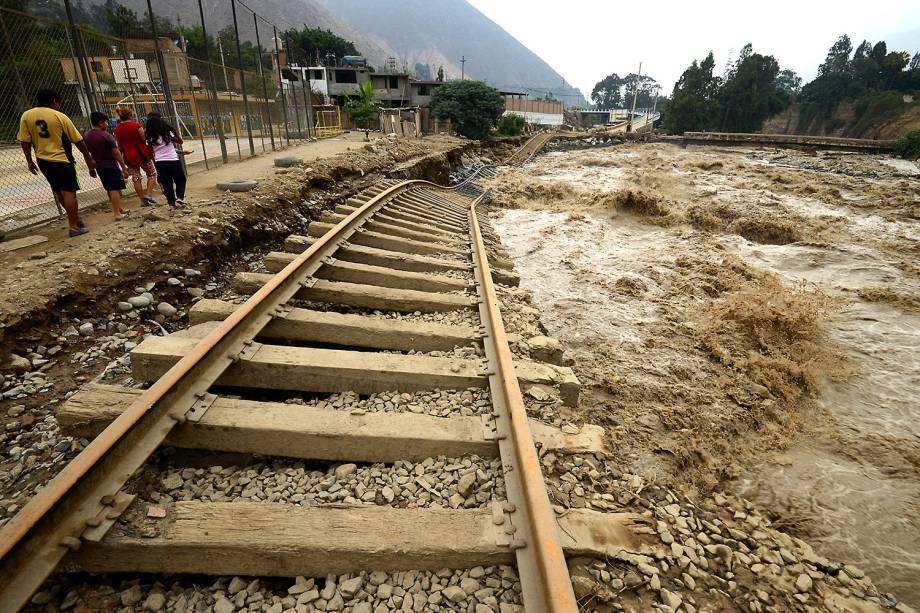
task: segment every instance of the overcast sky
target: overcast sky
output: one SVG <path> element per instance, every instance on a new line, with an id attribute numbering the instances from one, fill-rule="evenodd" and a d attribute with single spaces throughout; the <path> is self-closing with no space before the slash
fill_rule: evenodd
<path id="1" fill-rule="evenodd" d="M 829 47 L 843 33 L 848 33 L 856 46 L 864 39 L 875 41 L 911 31 L 911 36 L 899 36 L 900 50 L 920 51 L 920 0 L 835 0 L 773 0 L 754 3 L 735 0 L 665 0 L 654 3 L 627 3 L 608 0 L 583 0 L 571 3 L 545 0 L 468 0 L 477 8 L 545 60 L 568 81 L 588 95 L 596 82 L 613 72 L 623 75 L 637 71 L 639 62 L 643 61 L 643 73 L 656 78 L 668 94 L 683 71 L 693 59 L 702 59 L 711 49 L 715 54 L 717 73 L 721 73 L 730 52 L 735 55 L 749 41 L 757 52 L 776 57 L 782 68 L 793 68 L 806 82 L 814 76 Z M 641 6 L 648 4 L 653 11 L 643 16 Z M 623 20 L 619 16 L 628 8 L 629 19 Z"/>

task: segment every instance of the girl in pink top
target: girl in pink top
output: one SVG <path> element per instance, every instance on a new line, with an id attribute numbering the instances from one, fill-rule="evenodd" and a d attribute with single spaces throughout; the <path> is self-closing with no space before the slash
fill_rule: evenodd
<path id="1" fill-rule="evenodd" d="M 158 181 L 161 185 L 168 204 L 172 206 L 185 206 L 186 176 L 178 156 L 176 145 L 181 145 L 182 139 L 175 129 L 158 116 L 148 115 L 145 131 L 146 139 L 153 152 Z"/>

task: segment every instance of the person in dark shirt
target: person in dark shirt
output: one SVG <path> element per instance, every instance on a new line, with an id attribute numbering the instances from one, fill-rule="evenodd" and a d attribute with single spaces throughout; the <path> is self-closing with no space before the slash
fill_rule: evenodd
<path id="1" fill-rule="evenodd" d="M 109 117 L 100 111 L 93 111 L 90 116 L 93 128 L 83 133 L 84 140 L 95 162 L 98 176 L 107 192 L 112 208 L 114 219 L 118 222 L 127 216 L 127 212 L 122 209 L 121 202 L 121 190 L 126 188 L 125 180 L 129 175 L 127 167 L 115 139 L 107 130 L 109 123 Z"/>

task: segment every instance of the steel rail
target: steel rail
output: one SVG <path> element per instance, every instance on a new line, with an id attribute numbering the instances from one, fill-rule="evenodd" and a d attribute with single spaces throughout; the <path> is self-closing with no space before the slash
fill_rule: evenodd
<path id="1" fill-rule="evenodd" d="M 217 380 L 226 368 L 240 359 L 240 355 L 275 314 L 275 310 L 293 297 L 307 279 L 319 269 L 325 257 L 333 252 L 390 199 L 412 186 L 427 182 L 411 180 L 388 187 L 354 211 L 302 253 L 220 324 L 103 431 L 44 488 L 38 492 L 0 532 L 0 611 L 15 611 L 22 607 L 69 550 L 78 550 L 85 529 L 116 520 L 119 514 L 111 506 L 125 483 L 157 449 L 175 425 L 185 420 L 185 415 Z"/>
<path id="2" fill-rule="evenodd" d="M 523 541 L 515 539 L 511 542 L 515 552 L 525 609 L 529 612 L 575 613 L 578 609 L 559 537 L 556 519 L 547 494 L 542 472 L 530 430 L 528 420 L 488 262 L 488 257 L 476 213 L 476 204 L 481 200 L 482 195 L 470 205 L 469 214 L 472 252 L 479 296 L 479 310 L 485 330 L 484 347 L 489 364 L 489 380 L 496 426 L 496 432 L 506 479 L 506 489 L 510 505 L 506 509 L 512 517 L 512 536 L 518 527 L 527 533 Z"/>

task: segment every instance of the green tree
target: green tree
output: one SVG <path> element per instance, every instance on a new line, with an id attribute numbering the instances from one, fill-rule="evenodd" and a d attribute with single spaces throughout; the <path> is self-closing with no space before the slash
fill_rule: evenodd
<path id="1" fill-rule="evenodd" d="M 593 104 L 602 109 L 609 109 L 618 108 L 622 102 L 622 89 L 625 81 L 617 73 L 612 73 L 597 83 L 594 87 L 591 93 L 591 100 Z"/>
<path id="2" fill-rule="evenodd" d="M 287 41 L 291 57 L 289 61 L 303 65 L 307 65 L 315 61 L 317 55 L 323 60 L 327 54 L 332 54 L 339 58 L 345 55 L 360 55 L 353 42 L 347 40 L 330 31 L 317 28 L 310 28 L 305 25 L 302 30 L 290 29 L 282 34 Z"/>
<path id="3" fill-rule="evenodd" d="M 907 159 L 916 159 L 920 158 L 920 131 L 913 131 L 905 134 L 896 141 L 894 148 L 894 154 Z"/>
<path id="4" fill-rule="evenodd" d="M 219 53 L 216 41 L 212 36 L 208 35 L 207 40 L 207 44 L 210 58 L 205 52 L 205 42 L 204 31 L 200 25 L 182 28 L 182 34 L 185 40 L 186 47 L 186 51 L 189 57 L 205 61 L 210 61 L 216 64 L 220 63 Z"/>
<path id="5" fill-rule="evenodd" d="M 633 99 L 638 85 L 638 95 L 635 102 L 636 108 L 651 108 L 656 91 L 659 87 L 658 82 L 650 76 L 646 75 L 639 75 L 635 73 L 631 73 L 624 77 L 623 106 L 626 108 L 632 108 L 633 104 Z"/>
<path id="6" fill-rule="evenodd" d="M 792 97 L 798 95 L 801 90 L 802 79 L 791 69 L 781 70 L 776 80 L 777 86 Z"/>
<path id="7" fill-rule="evenodd" d="M 360 126 L 367 127 L 371 118 L 376 116 L 377 110 L 382 104 L 374 99 L 372 82 L 368 79 L 359 89 L 359 98 L 349 98 L 345 103 L 344 108 L 351 116 L 354 121 Z"/>
<path id="8" fill-rule="evenodd" d="M 102 6 L 102 10 L 106 31 L 111 34 L 118 36 L 126 36 L 137 35 L 149 31 L 149 22 L 146 24 L 142 24 L 140 18 L 136 12 L 113 0 L 107 0 Z"/>
<path id="9" fill-rule="evenodd" d="M 491 128 L 497 124 L 504 110 L 504 100 L 498 90 L 480 81 L 464 80 L 447 82 L 433 91 L 431 103 L 432 112 L 439 118 L 450 118 L 455 125 L 459 134 L 470 138 L 483 139 L 488 137 Z"/>
<path id="10" fill-rule="evenodd" d="M 718 96 L 718 106 L 721 112 L 720 130 L 731 132 L 759 132 L 765 119 L 782 110 L 790 103 L 790 96 L 779 81 L 780 67 L 774 57 L 754 53 L 749 43 L 744 48 L 719 89 Z"/>
<path id="11" fill-rule="evenodd" d="M 684 71 L 674 88 L 668 106 L 667 113 L 664 117 L 664 127 L 670 134 L 709 129 L 715 122 L 719 78 L 713 75 L 715 61 L 711 51 L 702 62 L 693 61 L 690 67 Z"/>

